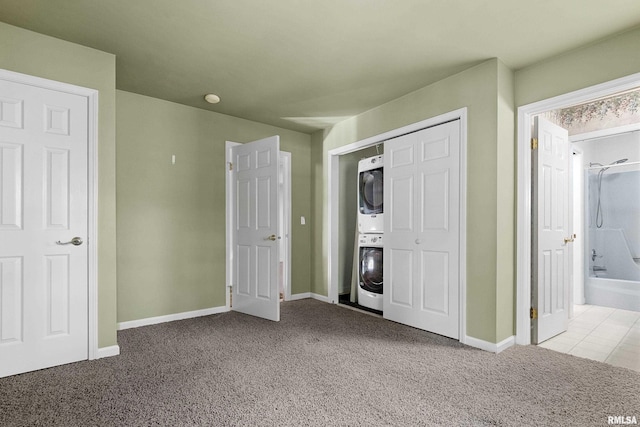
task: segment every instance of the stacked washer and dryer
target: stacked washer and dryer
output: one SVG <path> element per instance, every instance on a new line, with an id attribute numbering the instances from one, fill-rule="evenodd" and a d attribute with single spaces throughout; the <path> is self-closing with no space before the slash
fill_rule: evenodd
<path id="1" fill-rule="evenodd" d="M 372 157 L 360 160 L 358 166 L 358 227 L 359 237 L 358 241 L 359 269 L 358 304 L 379 311 L 383 311 L 383 226 L 384 222 L 383 193 L 384 158 L 382 154 Z"/>

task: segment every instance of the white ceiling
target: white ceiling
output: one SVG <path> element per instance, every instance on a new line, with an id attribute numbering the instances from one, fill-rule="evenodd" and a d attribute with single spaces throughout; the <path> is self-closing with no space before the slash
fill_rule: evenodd
<path id="1" fill-rule="evenodd" d="M 498 57 L 510 68 L 515 70 L 640 25 L 640 0 L 540 0 L 533 2 L 518 0 L 44 0 L 0 0 L 0 21 L 115 54 L 117 58 L 117 88 L 124 90 L 295 130 L 310 132 L 372 108 L 493 57 Z M 218 94 L 223 100 L 217 105 L 207 104 L 202 97 L 209 92 Z"/>

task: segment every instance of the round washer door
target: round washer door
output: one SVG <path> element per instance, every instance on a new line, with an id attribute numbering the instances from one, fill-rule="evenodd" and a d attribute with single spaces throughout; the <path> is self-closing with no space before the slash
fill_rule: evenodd
<path id="1" fill-rule="evenodd" d="M 379 214 L 383 212 L 383 168 L 376 169 L 360 172 L 359 181 L 359 198 L 360 212 L 363 214 Z"/>
<path id="2" fill-rule="evenodd" d="M 359 270 L 360 280 L 360 287 L 365 290 L 373 293 L 382 294 L 383 292 L 383 248 L 377 247 L 360 247 L 360 266 Z"/>

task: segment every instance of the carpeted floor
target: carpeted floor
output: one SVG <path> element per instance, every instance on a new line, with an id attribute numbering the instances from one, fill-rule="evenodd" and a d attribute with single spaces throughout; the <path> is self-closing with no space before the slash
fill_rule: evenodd
<path id="1" fill-rule="evenodd" d="M 282 303 L 281 322 L 275 323 L 233 312 L 122 331 L 118 334 L 121 356 L 83 362 L 0 379 L 0 426 L 141 426 L 226 425 L 271 426 L 383 425 L 398 426 L 431 425 L 464 426 L 606 426 L 609 416 L 640 416 L 640 373 L 532 346 L 517 346 L 497 355 L 461 345 L 455 341 L 341 307 L 311 300 Z"/>

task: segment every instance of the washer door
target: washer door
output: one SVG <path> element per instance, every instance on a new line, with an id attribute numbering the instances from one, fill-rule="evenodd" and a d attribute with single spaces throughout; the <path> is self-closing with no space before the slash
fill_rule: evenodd
<path id="1" fill-rule="evenodd" d="M 365 214 L 379 214 L 383 213 L 383 168 L 378 168 L 376 169 L 360 172 L 359 177 L 359 205 L 360 213 Z"/>
<path id="2" fill-rule="evenodd" d="M 383 292 L 383 248 L 379 247 L 360 247 L 360 263 L 359 274 L 360 278 L 359 282 L 362 289 L 373 293 L 382 294 Z"/>

